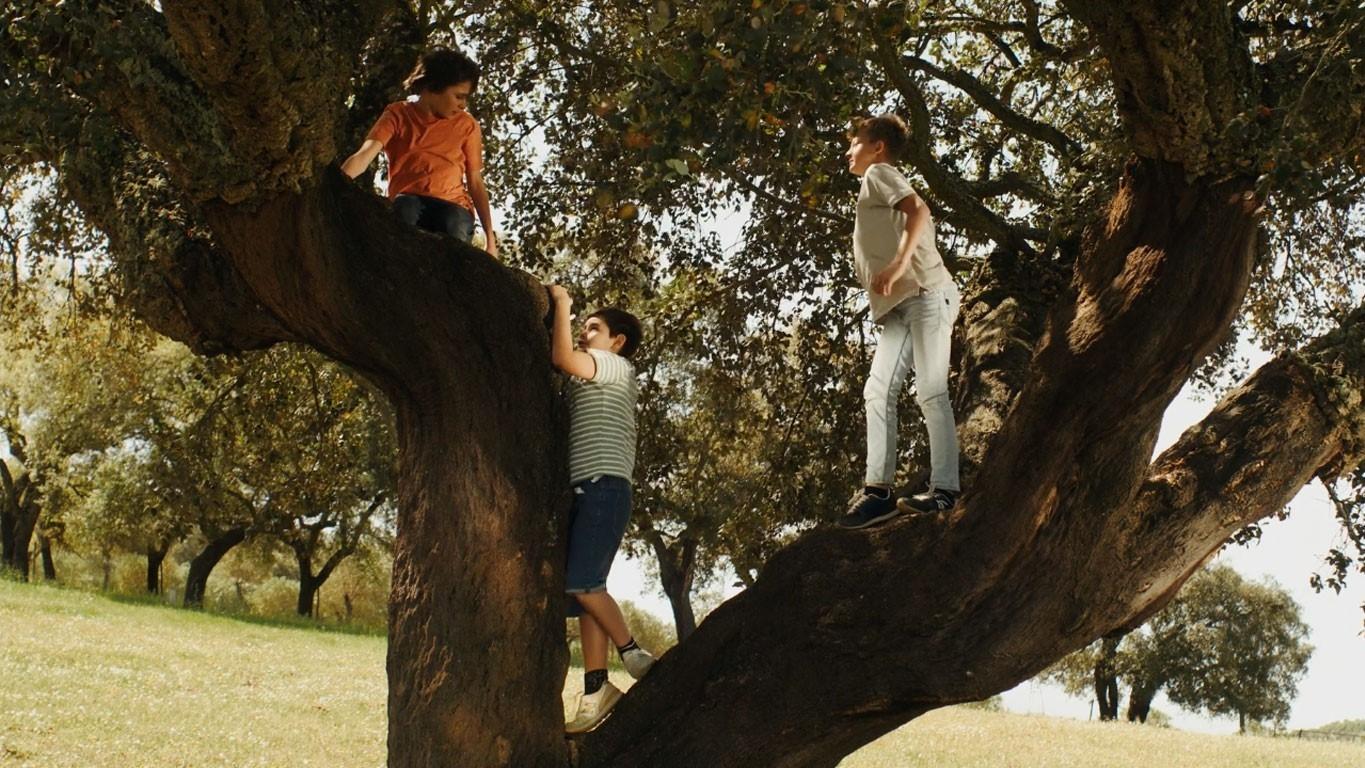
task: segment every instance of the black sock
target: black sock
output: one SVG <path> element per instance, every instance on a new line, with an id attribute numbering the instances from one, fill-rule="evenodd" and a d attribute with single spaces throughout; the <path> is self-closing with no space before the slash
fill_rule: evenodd
<path id="1" fill-rule="evenodd" d="M 876 496 L 878 498 L 885 499 L 890 497 L 891 490 L 888 488 L 877 486 L 870 485 L 865 486 L 864 493 L 868 495 Z"/>
<path id="2" fill-rule="evenodd" d="M 639 650 L 640 648 L 633 637 L 632 637 L 625 646 L 618 646 L 618 652 L 622 657 L 627 652 L 633 650 Z"/>
<path id="3" fill-rule="evenodd" d="M 608 674 L 606 669 L 600 669 L 586 671 L 584 678 L 584 695 L 591 695 L 599 691 L 607 681 Z"/>

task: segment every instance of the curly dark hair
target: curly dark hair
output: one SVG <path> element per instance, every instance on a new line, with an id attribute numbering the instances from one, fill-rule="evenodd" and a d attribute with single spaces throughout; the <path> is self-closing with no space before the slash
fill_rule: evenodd
<path id="1" fill-rule="evenodd" d="M 468 81 L 476 90 L 481 71 L 479 65 L 466 55 L 458 50 L 439 48 L 426 53 L 405 84 L 410 93 L 431 92 L 439 92 L 459 83 Z"/>

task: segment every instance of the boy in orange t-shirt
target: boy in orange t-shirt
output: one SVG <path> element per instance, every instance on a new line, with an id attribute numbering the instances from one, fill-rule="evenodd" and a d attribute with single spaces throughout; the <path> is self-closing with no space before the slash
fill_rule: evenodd
<path id="1" fill-rule="evenodd" d="M 340 169 L 353 179 L 365 170 L 382 149 L 389 162 L 388 194 L 399 219 L 424 229 L 450 234 L 465 242 L 471 241 L 476 210 L 484 232 L 487 252 L 496 256 L 497 248 L 486 189 L 482 177 L 482 139 L 479 124 L 466 110 L 468 99 L 475 89 L 480 73 L 479 65 L 459 51 L 438 48 L 425 55 L 406 85 L 418 98 L 389 104 L 367 135 L 359 150 L 344 161 Z"/>

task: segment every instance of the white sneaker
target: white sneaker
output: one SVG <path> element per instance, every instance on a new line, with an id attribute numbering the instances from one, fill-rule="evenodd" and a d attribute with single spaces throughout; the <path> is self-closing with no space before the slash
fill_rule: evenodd
<path id="1" fill-rule="evenodd" d="M 654 664 L 656 659 L 646 651 L 640 648 L 634 648 L 622 654 L 622 663 L 628 673 L 636 680 L 641 680 Z"/>
<path id="2" fill-rule="evenodd" d="M 602 722 L 621 698 L 622 692 L 608 681 L 595 694 L 580 696 L 576 717 L 566 725 L 565 729 L 567 734 L 580 734 L 590 731 Z"/>

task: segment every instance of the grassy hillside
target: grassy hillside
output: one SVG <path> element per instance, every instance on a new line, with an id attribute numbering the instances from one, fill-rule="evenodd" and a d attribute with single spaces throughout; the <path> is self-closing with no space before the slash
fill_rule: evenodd
<path id="1" fill-rule="evenodd" d="M 118 602 L 94 594 L 0 581 L 0 765 L 58 767 L 131 766 L 382 766 L 385 760 L 384 638 L 261 624 L 155 606 Z M 1102 724 L 956 708 L 928 714 L 844 760 L 845 768 L 884 768 L 910 766 L 1116 767 L 1285 768 L 1365 766 L 1365 746 L 1257 737 L 1209 736 L 1161 729 Z M 576 696 L 580 675 L 571 673 L 565 702 Z"/>

